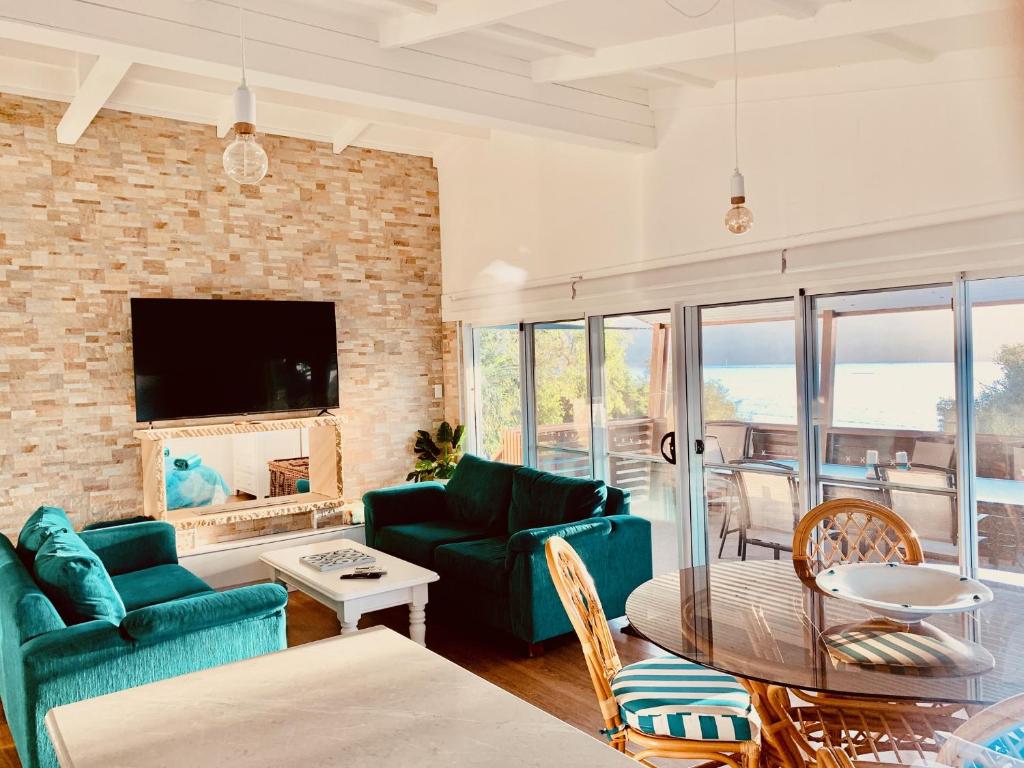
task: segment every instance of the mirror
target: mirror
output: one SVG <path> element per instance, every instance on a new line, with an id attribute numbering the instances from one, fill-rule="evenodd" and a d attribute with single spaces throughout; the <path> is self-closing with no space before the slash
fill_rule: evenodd
<path id="1" fill-rule="evenodd" d="M 168 439 L 164 447 L 164 462 L 167 510 L 199 508 L 309 493 L 309 429 L 290 430 Z"/>

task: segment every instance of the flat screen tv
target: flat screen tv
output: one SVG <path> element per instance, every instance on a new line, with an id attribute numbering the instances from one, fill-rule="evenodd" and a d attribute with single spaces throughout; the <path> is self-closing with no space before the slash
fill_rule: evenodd
<path id="1" fill-rule="evenodd" d="M 136 417 L 139 422 L 331 408 L 339 405 L 338 364 L 334 302 L 132 298 L 131 307 L 136 404 Z"/>

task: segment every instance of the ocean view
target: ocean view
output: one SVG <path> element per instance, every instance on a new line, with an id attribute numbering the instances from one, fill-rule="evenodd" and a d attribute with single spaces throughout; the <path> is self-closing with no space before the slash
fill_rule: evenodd
<path id="1" fill-rule="evenodd" d="M 834 420 L 835 426 L 887 428 L 932 431 L 938 427 L 936 406 L 939 401 L 954 396 L 954 368 L 952 363 L 865 363 L 837 364 L 836 369 Z M 754 365 L 750 366 L 709 366 L 704 368 L 705 381 L 716 380 L 728 390 L 728 396 L 738 404 L 740 420 L 786 424 L 796 424 L 797 401 L 794 366 L 780 365 Z M 974 370 L 976 392 L 1000 378 L 1002 369 L 994 362 L 976 362 Z"/>

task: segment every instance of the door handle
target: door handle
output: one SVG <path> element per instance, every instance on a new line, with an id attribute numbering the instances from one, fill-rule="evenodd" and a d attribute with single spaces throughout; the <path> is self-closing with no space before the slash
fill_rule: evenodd
<path id="1" fill-rule="evenodd" d="M 668 432 L 662 437 L 660 448 L 661 453 L 666 462 L 670 464 L 676 464 L 676 455 L 675 432 Z M 666 443 L 668 443 L 668 449 L 666 452 Z"/>

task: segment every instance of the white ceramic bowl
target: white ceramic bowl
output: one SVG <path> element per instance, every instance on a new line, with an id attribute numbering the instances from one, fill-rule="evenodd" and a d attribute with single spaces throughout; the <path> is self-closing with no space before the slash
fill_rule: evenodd
<path id="1" fill-rule="evenodd" d="M 859 563 L 834 566 L 819 573 L 816 578 L 817 586 L 826 594 L 860 605 L 875 616 L 881 616 L 903 623 L 917 623 L 931 615 L 965 612 L 987 604 L 993 600 L 993 592 L 981 582 L 961 576 L 955 572 L 925 565 L 903 565 L 892 563 Z"/>

